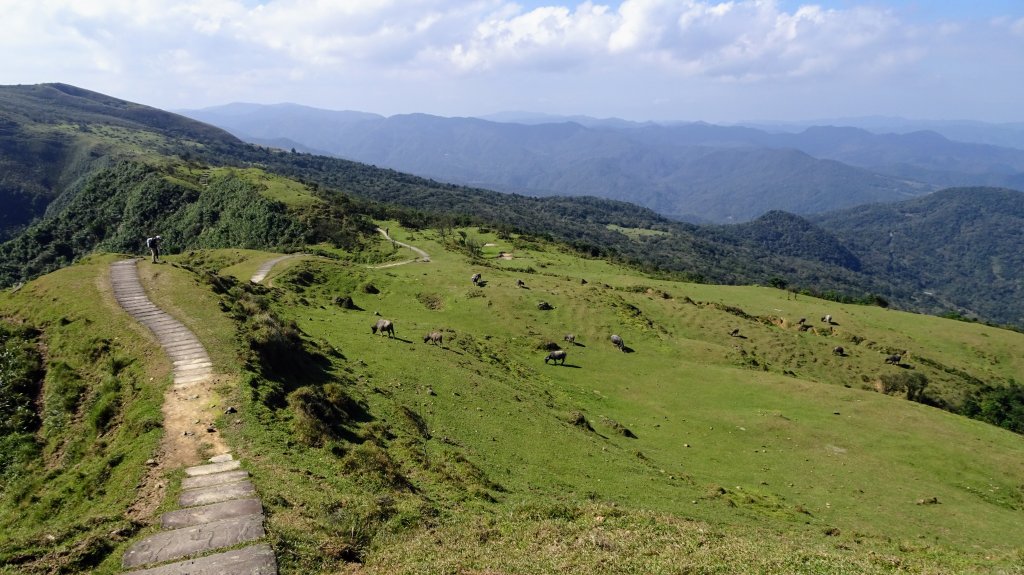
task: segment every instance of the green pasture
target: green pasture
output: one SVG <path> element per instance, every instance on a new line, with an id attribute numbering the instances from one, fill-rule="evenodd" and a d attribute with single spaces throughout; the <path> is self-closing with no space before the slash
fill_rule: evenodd
<path id="1" fill-rule="evenodd" d="M 445 235 L 383 222 L 394 238 L 428 251 L 431 261 L 384 267 L 416 256 L 380 238 L 365 254 L 307 255 L 282 261 L 262 287 L 247 281 L 262 263 L 281 254 L 239 249 L 198 251 L 172 256 L 166 264 L 139 263 L 140 275 L 152 298 L 186 323 L 207 346 L 224 383 L 216 400 L 240 409 L 218 423 L 222 434 L 250 470 L 268 513 L 267 530 L 284 573 L 419 573 L 1024 573 L 1022 441 L 1020 435 L 876 390 L 883 375 L 923 373 L 930 393 L 953 402 L 974 384 L 1003 385 L 1020 378 L 1024 335 L 979 325 L 862 306 L 842 305 L 770 288 L 697 285 L 656 279 L 601 260 L 582 258 L 547 242 L 471 228 Z M 0 296 L 3 317 L 39 325 L 48 350 L 47 362 L 66 361 L 82 382 L 80 394 L 40 430 L 40 457 L 0 491 L 0 572 L 46 572 L 62 561 L 110 573 L 139 525 L 121 526 L 136 483 L 159 438 L 159 401 L 170 367 L 143 330 L 112 306 L 101 279 L 114 256 L 98 256 Z M 292 375 L 261 372 L 250 331 L 259 328 L 286 337 L 291 325 L 313 355 L 295 359 Z M 100 433 L 88 415 L 105 392 L 109 360 L 90 361 L 98 340 L 117 357 L 120 412 Z M 395 321 L 396 338 L 371 334 L 370 328 L 380 317 Z M 543 362 L 552 343 L 568 351 L 565 366 Z M 423 343 L 424 334 L 437 330 L 445 337 L 441 346 Z M 899 366 L 884 364 L 885 354 L 907 351 Z M 625 339 L 624 352 L 609 343 L 612 333 Z M 479 245 L 482 258 L 472 259 L 465 244 Z M 101 540 L 100 535 L 119 529 L 125 534 Z M 800 331 L 799 317 L 814 328 Z"/>
<path id="2" fill-rule="evenodd" d="M 934 391 L 954 396 L 965 374 L 997 385 L 1018 375 L 1024 335 L 977 325 L 819 300 L 768 288 L 733 288 L 659 281 L 601 261 L 580 258 L 546 244 L 464 229 L 485 247 L 480 261 L 443 245 L 434 231 L 404 231 L 390 223 L 392 236 L 426 250 L 433 261 L 383 268 L 320 259 L 300 261 L 276 278 L 278 314 L 296 323 L 308 338 L 343 355 L 352 394 L 364 401 L 373 420 L 365 425 L 388 438 L 375 442 L 420 496 L 398 489 L 393 513 L 367 545 L 366 567 L 389 572 L 429 573 L 461 557 L 478 568 L 530 573 L 522 539 L 564 508 L 570 519 L 551 528 L 569 538 L 591 508 L 612 508 L 650 527 L 682 517 L 726 538 L 741 537 L 753 566 L 777 560 L 796 541 L 838 566 L 833 572 L 885 572 L 899 568 L 860 561 L 846 548 L 893 558 L 932 572 L 986 572 L 987 556 L 1005 568 L 1019 568 L 1024 536 L 1017 527 L 1024 504 L 1020 436 L 872 389 L 879 376 L 896 370 L 925 372 Z M 392 489 L 357 475 L 336 479 L 333 470 L 351 463 L 349 447 L 300 449 L 292 445 L 286 452 L 313 465 L 324 482 L 371 500 Z M 277 529 L 298 537 L 304 523 L 292 506 L 306 479 L 299 476 L 286 492 Z M 728 544 L 693 568 L 729 571 Z M 602 572 L 599 548 L 580 554 L 578 572 Z M 266 455 L 268 477 L 291 476 L 284 455 Z M 282 443 L 275 431 L 248 434 L 249 450 Z M 396 339 L 370 335 L 378 315 L 396 321 Z M 548 341 L 568 349 L 566 366 L 544 364 Z M 349 497 L 310 493 L 326 509 L 353 504 Z M 489 539 L 492 548 L 464 537 L 476 528 L 508 535 Z M 683 551 L 675 550 L 646 565 L 665 573 Z M 900 367 L 884 364 L 884 355 L 896 349 L 909 352 Z M 422 335 L 437 329 L 445 335 L 443 347 L 423 344 Z M 613 332 L 623 336 L 629 353 L 619 352 L 607 340 Z M 361 309 L 342 309 L 335 302 L 346 295 Z M 797 318 L 805 317 L 815 330 L 799 332 Z M 576 333 L 576 346 L 561 341 L 565 333 Z M 482 273 L 483 286 L 470 283 L 472 273 Z M 831 353 L 836 344 L 849 349 L 843 357 Z M 819 320 L 826 312 L 834 317 L 832 327 Z M 291 281 L 300 276 L 318 278 L 312 283 Z M 523 509 L 540 507 L 538 519 Z M 434 536 L 432 553 L 422 546 Z"/>

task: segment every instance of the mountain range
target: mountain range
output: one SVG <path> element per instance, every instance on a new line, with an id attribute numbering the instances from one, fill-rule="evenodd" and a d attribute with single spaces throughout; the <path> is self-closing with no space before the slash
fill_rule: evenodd
<path id="1" fill-rule="evenodd" d="M 473 118 L 447 118 L 417 114 L 384 117 L 357 112 L 336 112 L 293 105 L 236 104 L 182 113 L 226 129 L 248 141 L 333 155 L 445 181 L 529 195 L 590 195 L 636 203 L 673 218 L 691 221 L 738 222 L 750 220 L 774 208 L 807 215 L 870 203 L 901 201 L 949 186 L 992 186 L 1024 189 L 1024 149 L 954 141 L 932 131 L 876 134 L 859 128 L 816 126 L 794 133 L 780 133 L 746 127 L 698 123 L 666 125 L 580 118 L 536 117 L 529 123 L 499 122 Z M 523 115 L 496 116 L 509 121 Z"/>

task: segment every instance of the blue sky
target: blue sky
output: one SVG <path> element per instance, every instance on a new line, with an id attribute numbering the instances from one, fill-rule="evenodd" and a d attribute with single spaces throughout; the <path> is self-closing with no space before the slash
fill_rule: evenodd
<path id="1" fill-rule="evenodd" d="M 608 2 L 469 0 L 80 0 L 0 0 L 0 51 L 13 56 L 0 59 L 0 84 L 63 82 L 166 109 L 194 108 L 240 101 L 266 103 L 291 102 L 332 109 L 352 109 L 386 114 L 420 112 L 444 115 L 479 115 L 510 110 L 648 120 L 698 120 L 728 122 L 748 119 L 787 120 L 883 115 L 925 119 L 971 119 L 1000 122 L 1024 120 L 1024 1 L 820 0 L 623 0 Z"/>

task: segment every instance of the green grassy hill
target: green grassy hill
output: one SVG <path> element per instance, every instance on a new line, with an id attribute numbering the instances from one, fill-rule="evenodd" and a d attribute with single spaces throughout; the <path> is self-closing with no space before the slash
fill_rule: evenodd
<path id="1" fill-rule="evenodd" d="M 428 250 L 432 261 L 391 267 L 313 256 L 287 260 L 268 277 L 270 288 L 246 285 L 249 274 L 273 254 L 248 250 L 196 251 L 171 258 L 172 266 L 139 265 L 156 301 L 179 311 L 211 350 L 222 378 L 220 405 L 238 405 L 239 414 L 221 417 L 218 426 L 236 454 L 247 463 L 268 512 L 268 529 L 284 573 L 738 573 L 1021 573 L 1024 537 L 1018 527 L 1024 504 L 1022 436 L 918 402 L 960 406 L 984 388 L 1011 388 L 1024 370 L 1024 335 L 980 325 L 863 306 L 843 305 L 769 288 L 715 286 L 659 280 L 598 259 L 585 259 L 539 239 L 467 229 L 443 238 L 384 222 L 396 238 Z M 151 425 L 155 399 L 168 383 L 166 361 L 109 301 L 101 286 L 110 257 L 90 259 L 0 296 L 0 314 L 23 341 L 41 341 L 43 417 L 20 441 L 27 456 L 6 461 L 0 501 L 0 572 L 113 572 L 128 539 L 147 524 L 146 516 L 123 520 L 160 431 Z M 921 374 L 928 383 L 912 402 L 903 390 L 877 391 L 909 374 Z M 377 313 L 396 322 L 396 339 L 370 335 Z M 410 257 L 381 240 L 372 259 L 402 261 Z M 566 366 L 543 363 L 550 342 L 568 350 Z M 444 335 L 443 346 L 424 344 L 421 336 L 436 329 Z M 482 259 L 469 258 L 462 243 L 482 244 Z M 625 338 L 626 354 L 611 345 L 612 332 Z M 882 361 L 892 351 L 904 354 L 899 366 Z M 172 499 L 177 477 L 171 474 L 165 504 Z M 103 402 L 118 406 L 101 418 Z M 478 271 L 486 284 L 469 282 Z"/>

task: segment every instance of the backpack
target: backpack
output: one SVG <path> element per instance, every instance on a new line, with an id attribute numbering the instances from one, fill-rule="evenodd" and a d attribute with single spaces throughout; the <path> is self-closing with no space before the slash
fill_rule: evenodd
<path id="1" fill-rule="evenodd" d="M 154 246 L 155 238 L 151 237 L 146 239 L 146 247 L 152 249 Z"/>

